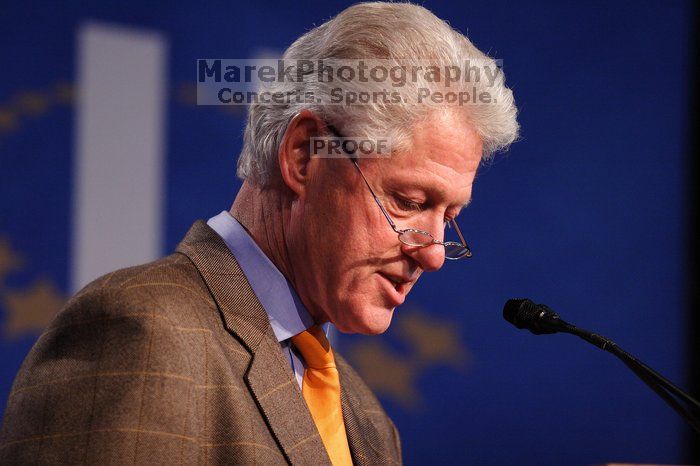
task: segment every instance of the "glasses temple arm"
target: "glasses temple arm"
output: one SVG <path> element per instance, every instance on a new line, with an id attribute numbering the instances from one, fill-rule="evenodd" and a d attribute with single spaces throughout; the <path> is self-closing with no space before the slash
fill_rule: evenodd
<path id="1" fill-rule="evenodd" d="M 458 226 L 456 221 L 453 219 L 452 218 L 451 222 L 455 229 L 463 245 L 468 246 Z"/>
<path id="2" fill-rule="evenodd" d="M 353 164 L 359 173 L 364 182 L 383 214 L 394 231 L 399 234 L 401 233 L 397 228 L 395 224 L 389 215 L 386 211 L 381 202 L 371 187 L 368 181 L 361 170 L 357 162 L 357 159 L 343 149 L 349 157 L 349 159 Z M 342 138 L 343 136 L 336 130 L 334 126 L 327 124 L 326 126 L 333 136 L 337 138 Z"/>
<path id="3" fill-rule="evenodd" d="M 360 175 L 383 214 L 395 232 L 399 233 L 395 224 L 388 214 L 378 198 L 372 189 L 370 185 L 361 170 L 355 158 L 350 158 L 350 159 L 358 171 Z"/>

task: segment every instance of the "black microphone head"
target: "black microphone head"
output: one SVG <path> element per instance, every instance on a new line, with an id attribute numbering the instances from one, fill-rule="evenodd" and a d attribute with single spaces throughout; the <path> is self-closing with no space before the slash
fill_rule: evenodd
<path id="1" fill-rule="evenodd" d="M 546 334 L 555 333 L 561 330 L 567 324 L 562 321 L 556 313 L 546 306 L 541 304 L 536 304 L 532 301 L 528 299 L 509 299 L 505 304 L 503 310 L 503 318 L 520 329 L 527 329 L 534 334 Z"/>
<path id="2" fill-rule="evenodd" d="M 531 313 L 531 309 L 535 307 L 535 303 L 528 299 L 509 299 L 505 304 L 503 310 L 503 315 L 504 319 L 520 329 L 526 328 L 525 322 L 529 320 L 527 317 Z"/>

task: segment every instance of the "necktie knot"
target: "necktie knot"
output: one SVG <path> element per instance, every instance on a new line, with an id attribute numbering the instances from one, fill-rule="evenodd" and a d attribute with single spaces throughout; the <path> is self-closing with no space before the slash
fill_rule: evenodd
<path id="1" fill-rule="evenodd" d="M 328 341 L 321 327 L 314 325 L 308 329 L 294 336 L 291 339 L 294 346 L 301 354 L 308 367 L 315 369 L 325 369 L 335 367 L 335 362 L 332 350 Z"/>

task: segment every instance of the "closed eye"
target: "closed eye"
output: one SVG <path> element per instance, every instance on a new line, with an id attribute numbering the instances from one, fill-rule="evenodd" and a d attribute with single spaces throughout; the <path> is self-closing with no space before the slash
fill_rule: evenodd
<path id="1" fill-rule="evenodd" d="M 398 204 L 401 209 L 408 212 L 421 212 L 425 209 L 425 205 L 402 197 L 397 195 L 395 195 Z M 451 221 L 455 218 L 451 216 L 445 216 L 443 221 L 444 227 L 449 228 L 451 227 Z"/>
<path id="2" fill-rule="evenodd" d="M 397 202 L 399 206 L 402 210 L 414 212 L 420 212 L 423 210 L 423 206 L 417 202 L 406 199 L 396 195 Z"/>

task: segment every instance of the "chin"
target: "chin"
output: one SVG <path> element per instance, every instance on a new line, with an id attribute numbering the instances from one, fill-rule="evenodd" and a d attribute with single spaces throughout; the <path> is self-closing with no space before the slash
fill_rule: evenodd
<path id="1" fill-rule="evenodd" d="M 365 307 L 359 312 L 347 312 L 345 316 L 353 316 L 349 319 L 343 319 L 333 323 L 336 328 L 343 333 L 350 334 L 376 335 L 384 333 L 390 325 L 393 315 L 394 309 L 389 309 L 381 308 L 369 310 Z"/>

